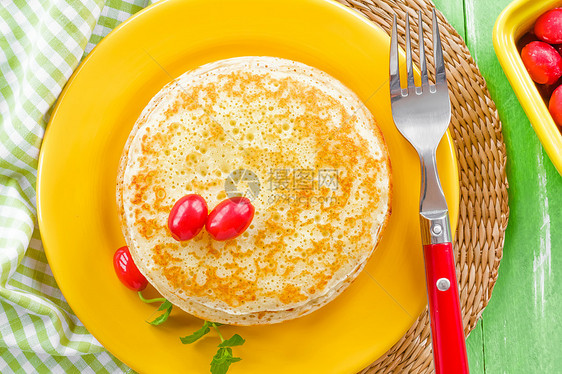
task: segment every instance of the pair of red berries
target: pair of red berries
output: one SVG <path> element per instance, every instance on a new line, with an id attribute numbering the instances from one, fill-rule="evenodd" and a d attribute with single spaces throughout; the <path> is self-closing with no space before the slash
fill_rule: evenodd
<path id="1" fill-rule="evenodd" d="M 242 197 L 234 197 L 226 199 L 220 203 L 209 213 L 205 199 L 201 196 L 196 194 L 191 194 L 183 197 L 175 203 L 170 213 L 168 220 L 168 226 L 173 237 L 179 241 L 184 241 L 192 239 L 201 231 L 204 226 L 211 236 L 216 240 L 223 241 L 235 238 L 242 234 L 249 226 L 253 218 L 255 210 L 249 199 Z"/>
<path id="2" fill-rule="evenodd" d="M 179 241 L 189 240 L 197 235 L 205 225 L 210 235 L 216 240 L 223 241 L 237 237 L 247 229 L 253 218 L 255 209 L 248 199 L 244 197 L 234 197 L 223 201 L 216 206 L 209 215 L 206 201 L 200 195 L 192 194 L 183 197 L 176 202 L 171 211 L 168 221 L 168 225 L 173 237 Z M 148 284 L 147 280 L 134 263 L 128 247 L 124 246 L 116 251 L 113 258 L 114 267 L 118 277 L 124 285 L 133 290 L 140 291 L 144 290 Z"/>

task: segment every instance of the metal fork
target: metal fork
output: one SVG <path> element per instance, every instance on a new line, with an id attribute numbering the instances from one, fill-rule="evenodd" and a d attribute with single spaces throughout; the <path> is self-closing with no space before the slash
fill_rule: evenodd
<path id="1" fill-rule="evenodd" d="M 418 13 L 421 86 L 415 86 L 412 56 L 409 16 L 406 14 L 406 49 L 407 83 L 406 88 L 401 89 L 397 33 L 397 19 L 395 14 L 390 49 L 390 90 L 392 114 L 396 126 L 400 132 L 418 152 L 421 166 L 420 220 L 426 273 L 426 282 L 430 314 L 434 361 L 437 374 L 459 374 L 468 373 L 468 367 L 463 326 L 460 310 L 458 289 L 451 238 L 451 232 L 447 205 L 439 179 L 436 164 L 436 149 L 448 126 L 451 118 L 450 101 L 438 24 L 434 8 L 433 13 L 433 42 L 435 73 L 435 85 L 429 84 L 424 44 L 422 14 Z"/>

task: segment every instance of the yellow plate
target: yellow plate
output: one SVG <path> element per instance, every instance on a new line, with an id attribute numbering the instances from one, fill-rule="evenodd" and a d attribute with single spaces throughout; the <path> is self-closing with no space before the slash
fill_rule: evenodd
<path id="1" fill-rule="evenodd" d="M 496 22 L 493 33 L 493 39 L 494 47 L 500 63 L 508 79 L 545 150 L 558 171 L 562 176 L 562 133 L 553 120 L 544 101 L 527 71 L 521 59 L 515 43 L 527 32 L 531 30 L 537 18 L 548 10 L 562 5 L 562 0 L 519 0 L 513 2 L 501 13 Z"/>
<path id="2" fill-rule="evenodd" d="M 354 373 L 378 358 L 402 336 L 427 304 L 418 217 L 419 182 L 420 176 L 417 155 L 392 124 L 389 101 L 388 68 L 389 38 L 384 32 L 354 12 L 336 3 L 319 0 L 194 0 L 188 1 L 171 0 L 160 2 L 126 21 L 100 43 L 76 71 L 60 98 L 49 124 L 41 152 L 38 183 L 39 222 L 49 261 L 56 279 L 72 308 L 84 324 L 106 348 L 134 369 L 146 373 L 208 373 L 210 360 L 216 350 L 217 337 L 211 335 L 192 345 L 182 345 L 178 337 L 192 333 L 202 322 L 175 309 L 169 321 L 157 328 L 144 322 L 151 317 L 156 307 L 139 302 L 137 295 L 120 284 L 112 268 L 112 254 L 123 243 L 115 200 L 115 184 L 119 157 L 132 126 L 146 104 L 164 85 L 187 70 L 218 59 L 244 55 L 272 55 L 300 61 L 317 67 L 335 76 L 356 92 L 374 114 L 388 143 L 393 169 L 393 214 L 383 239 L 366 269 L 345 293 L 327 306 L 308 316 L 278 325 L 255 327 L 224 327 L 224 335 L 241 334 L 248 342 L 234 351 L 244 360 L 231 366 L 231 373 Z M 455 156 L 451 139 L 447 136 L 439 148 L 438 159 L 440 172 L 450 208 L 453 228 L 457 223 L 459 190 Z"/>

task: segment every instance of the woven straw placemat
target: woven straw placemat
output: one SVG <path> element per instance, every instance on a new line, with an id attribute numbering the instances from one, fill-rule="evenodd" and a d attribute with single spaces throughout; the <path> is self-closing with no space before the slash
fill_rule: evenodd
<path id="1" fill-rule="evenodd" d="M 508 185 L 505 171 L 506 153 L 497 111 L 494 103 L 490 97 L 486 84 L 462 39 L 441 13 L 437 12 L 439 19 L 452 107 L 452 121 L 449 128 L 455 143 L 458 160 L 460 184 L 460 212 L 455 244 L 457 274 L 460 284 L 460 300 L 466 335 L 474 328 L 489 300 L 498 275 L 498 269 L 502 256 L 505 230 L 509 214 L 507 189 Z M 426 309 L 403 337 L 384 355 L 361 373 L 429 373 L 434 372 L 428 311 Z M 426 48 L 432 56 L 431 24 L 433 3 L 428 0 L 337 0 L 342 3 L 360 12 L 390 34 L 394 13 L 398 15 L 398 28 L 400 44 L 404 47 L 405 23 L 405 13 L 409 13 L 412 29 L 417 30 L 417 11 L 422 10 Z M 415 31 L 412 36 L 414 46 L 419 45 Z M 415 53 L 414 59 L 418 64 L 419 60 Z"/>

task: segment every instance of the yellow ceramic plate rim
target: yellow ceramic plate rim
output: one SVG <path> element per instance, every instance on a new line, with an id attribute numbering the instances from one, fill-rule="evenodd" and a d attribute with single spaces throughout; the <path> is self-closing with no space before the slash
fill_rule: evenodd
<path id="1" fill-rule="evenodd" d="M 548 10 L 562 5 L 562 0 L 516 0 L 503 10 L 496 22 L 493 33 L 493 41 L 495 50 L 501 65 L 507 77 L 545 150 L 559 173 L 562 174 L 562 134 L 553 120 L 544 101 L 522 62 L 516 46 L 516 41 L 526 32 L 530 30 L 536 19 L 542 14 Z"/>
<path id="2" fill-rule="evenodd" d="M 47 256 L 57 282 L 75 313 L 100 342 L 125 363 L 141 372 L 206 371 L 217 342 L 211 337 L 191 346 L 182 346 L 177 338 L 197 328 L 201 321 L 175 310 L 167 323 L 157 328 L 145 324 L 155 308 L 140 303 L 134 293 L 122 287 L 113 272 L 111 258 L 113 251 L 124 242 L 120 231 L 114 197 L 118 158 L 129 130 L 145 104 L 172 76 L 213 59 L 247 54 L 277 55 L 315 65 L 339 78 L 365 99 L 373 88 L 366 88 L 374 77 L 385 76 L 375 96 L 380 102 L 367 102 L 381 126 L 390 149 L 394 176 L 394 194 L 393 215 L 383 239 L 364 273 L 337 299 L 312 315 L 279 325 L 256 327 L 224 327 L 226 334 L 241 333 L 248 341 L 236 352 L 245 359 L 232 367 L 232 373 L 288 373 L 312 372 L 337 373 L 357 372 L 379 357 L 399 339 L 425 307 L 425 288 L 417 211 L 419 172 L 417 155 L 389 122 L 387 35 L 360 15 L 337 3 L 319 0 L 259 0 L 241 0 L 237 2 L 166 0 L 158 3 L 140 12 L 118 27 L 96 47 L 75 72 L 60 97 L 47 130 L 40 156 L 37 194 L 39 223 Z M 194 25 L 200 23 L 219 33 L 237 33 L 225 15 L 247 17 L 243 27 L 259 29 L 259 34 L 239 34 L 240 45 L 227 38 L 216 43 L 205 34 L 190 39 L 184 51 L 170 51 L 166 43 L 182 43 L 179 35 L 155 32 L 155 25 L 166 29 L 183 20 L 177 10 L 188 11 Z M 459 190 L 454 146 L 448 133 L 439 147 L 438 163 L 451 213 L 452 228 L 457 227 Z M 276 18 L 299 21 L 289 29 L 267 17 L 274 9 Z M 148 55 L 167 67 L 167 73 L 145 66 Z M 223 47 L 227 52 L 205 50 L 205 43 Z M 122 83 L 112 69 L 135 79 Z M 384 43 L 386 52 L 377 51 L 368 41 Z M 387 55 L 372 61 L 365 59 L 375 52 Z M 189 53 L 193 61 L 183 62 L 181 53 Z M 310 35 L 299 35 L 299 28 L 309 29 Z M 344 25 L 333 31 L 330 24 Z M 316 36 L 315 29 L 329 34 Z M 84 104 L 89 99 L 101 105 Z M 371 72 L 377 68 L 384 69 L 383 73 Z M 157 22 L 166 18 L 166 24 Z"/>

